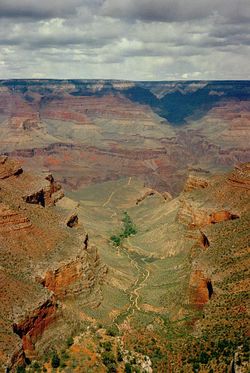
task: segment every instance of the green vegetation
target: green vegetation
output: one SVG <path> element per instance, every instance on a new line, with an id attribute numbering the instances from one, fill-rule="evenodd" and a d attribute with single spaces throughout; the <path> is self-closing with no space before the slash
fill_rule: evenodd
<path id="1" fill-rule="evenodd" d="M 134 235 L 137 233 L 137 229 L 133 222 L 131 218 L 125 210 L 124 215 L 122 220 L 124 227 L 123 225 L 123 229 L 121 233 L 117 235 L 112 235 L 110 238 L 110 239 L 114 244 L 116 246 L 120 246 L 125 238 L 127 238 L 132 235 Z"/>
<path id="2" fill-rule="evenodd" d="M 16 373 L 25 373 L 26 371 L 25 367 L 23 366 L 18 366 L 16 370 Z"/>
<path id="3" fill-rule="evenodd" d="M 126 363 L 125 366 L 125 372 L 128 373 L 132 373 L 132 367 L 130 363 Z"/>
<path id="4" fill-rule="evenodd" d="M 66 342 L 67 346 L 68 347 L 69 347 L 73 345 L 74 341 L 72 336 L 71 336 L 69 337 L 68 338 Z"/>
<path id="5" fill-rule="evenodd" d="M 116 372 L 116 360 L 114 355 L 113 352 L 109 351 L 106 351 L 102 353 L 102 360 L 104 364 L 107 368 L 108 372 Z"/>
<path id="6" fill-rule="evenodd" d="M 60 365 L 60 359 L 58 355 L 56 354 L 58 353 L 53 353 L 51 361 L 51 364 L 53 368 L 58 368 Z"/>
<path id="7" fill-rule="evenodd" d="M 102 346 L 105 350 L 106 351 L 111 351 L 112 349 L 112 345 L 110 341 L 106 341 L 102 343 L 101 344 L 101 348 Z"/>
<path id="8" fill-rule="evenodd" d="M 107 335 L 114 337 L 119 335 L 119 331 L 116 325 L 111 325 L 107 330 L 107 332 L 106 330 Z"/>

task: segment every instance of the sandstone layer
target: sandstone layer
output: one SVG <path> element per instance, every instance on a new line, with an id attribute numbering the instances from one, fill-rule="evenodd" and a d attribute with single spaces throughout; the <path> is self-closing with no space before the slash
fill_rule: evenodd
<path id="1" fill-rule="evenodd" d="M 39 347 L 43 342 L 43 334 L 47 331 L 51 331 L 60 321 L 62 317 L 63 299 L 70 298 L 74 302 L 77 296 L 84 299 L 84 304 L 93 307 L 98 306 L 102 300 L 100 286 L 105 276 L 107 269 L 101 262 L 96 249 L 89 243 L 85 246 L 86 234 L 81 225 L 76 232 L 62 223 L 62 217 L 65 213 L 63 207 L 56 207 L 55 203 L 58 198 L 63 196 L 60 185 L 55 182 L 51 174 L 34 175 L 22 172 L 19 163 L 2 156 L 0 166 L 0 230 L 1 264 L 0 272 L 1 288 L 1 302 L 0 309 L 1 321 L 0 346 L 1 352 L 0 357 L 1 369 L 8 368 L 15 370 L 16 365 L 31 359 L 37 358 L 40 352 L 36 350 L 36 344 L 39 340 Z M 67 339 L 67 331 L 62 329 Z M 52 341 L 57 335 L 52 333 Z M 67 323 L 67 316 L 63 322 Z"/>

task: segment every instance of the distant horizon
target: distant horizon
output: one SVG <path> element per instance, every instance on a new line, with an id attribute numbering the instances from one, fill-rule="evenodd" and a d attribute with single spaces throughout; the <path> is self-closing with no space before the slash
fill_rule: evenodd
<path id="1" fill-rule="evenodd" d="M 120 82 L 143 82 L 141 83 L 148 82 L 156 83 L 179 82 L 183 82 L 181 83 L 190 82 L 230 82 L 245 81 L 249 81 L 250 83 L 250 79 L 196 79 L 191 79 L 185 80 L 187 79 L 165 80 L 138 80 L 109 78 L 0 78 L 0 82 L 5 81 L 66 81 L 64 82 L 71 81 L 103 81 L 107 82 L 111 81 Z"/>

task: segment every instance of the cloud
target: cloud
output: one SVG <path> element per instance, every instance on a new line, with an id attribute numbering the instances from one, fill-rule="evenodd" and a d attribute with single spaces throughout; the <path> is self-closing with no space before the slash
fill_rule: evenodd
<path id="1" fill-rule="evenodd" d="M 83 5 L 89 7 L 95 6 L 100 2 L 97 0 L 41 0 L 43 1 L 35 0 L 1 0 L 0 5 L 0 17 L 11 18 L 30 18 L 35 19 L 60 18 L 66 18 L 71 16 L 77 13 L 78 8 Z"/>
<path id="2" fill-rule="evenodd" d="M 0 78 L 28 77 L 75 78 L 106 78 L 143 80 L 154 79 L 250 79 L 249 63 L 250 49 L 250 24 L 245 21 L 249 16 L 249 1 L 241 0 L 192 0 L 188 1 L 180 0 L 139 0 L 135 1 L 129 0 L 42 0 L 0 0 Z"/>
<path id="3" fill-rule="evenodd" d="M 132 20 L 140 20 L 154 22 L 180 22 L 200 19 L 212 16 L 217 15 L 234 20 L 249 20 L 250 16 L 250 5 L 249 0 L 191 0 L 187 1 L 179 0 L 136 0 L 138 1 L 130 0 L 123 1 L 111 0 L 106 0 L 103 4 L 101 11 L 103 15 L 120 18 L 124 18 Z"/>

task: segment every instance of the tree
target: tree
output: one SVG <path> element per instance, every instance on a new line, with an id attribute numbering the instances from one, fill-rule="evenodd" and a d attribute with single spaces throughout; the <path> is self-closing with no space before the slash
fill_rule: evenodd
<path id="1" fill-rule="evenodd" d="M 115 246 L 119 246 L 121 245 L 124 238 L 128 238 L 128 237 L 137 233 L 137 231 L 136 227 L 133 222 L 131 218 L 125 210 L 122 220 L 123 224 L 123 229 L 121 233 L 117 235 L 112 235 L 110 238 L 110 239 L 114 244 Z"/>

